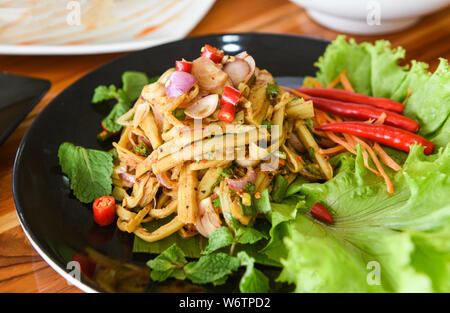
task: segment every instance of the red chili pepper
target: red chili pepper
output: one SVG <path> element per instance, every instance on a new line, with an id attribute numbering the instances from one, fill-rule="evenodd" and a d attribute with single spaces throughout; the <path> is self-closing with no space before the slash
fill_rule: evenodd
<path id="1" fill-rule="evenodd" d="M 310 97 L 305 100 L 312 100 L 315 107 L 323 111 L 342 116 L 349 117 L 360 120 L 377 119 L 384 113 L 387 115 L 384 121 L 385 124 L 401 128 L 413 132 L 417 132 L 420 124 L 415 121 L 397 113 L 372 107 L 368 105 L 345 102 L 327 99 L 326 98 Z"/>
<path id="2" fill-rule="evenodd" d="M 207 44 L 202 48 L 201 52 L 201 56 L 204 56 L 212 60 L 213 62 L 218 63 L 222 61 L 224 54 L 224 52 L 219 50 L 218 49 Z"/>
<path id="3" fill-rule="evenodd" d="M 327 223 L 332 224 L 334 221 L 331 215 L 328 211 L 324 206 L 317 202 L 317 203 L 314 204 L 310 212 L 314 217 L 322 221 Z"/>
<path id="4" fill-rule="evenodd" d="M 328 131 L 346 133 L 373 140 L 388 146 L 404 151 L 409 152 L 411 145 L 415 143 L 420 144 L 425 148 L 424 152 L 427 156 L 433 152 L 434 144 L 421 136 L 401 129 L 385 125 L 373 124 L 358 122 L 341 122 L 339 123 L 331 123 L 314 128 L 320 131 Z"/>
<path id="5" fill-rule="evenodd" d="M 94 220 L 97 224 L 101 226 L 105 226 L 110 224 L 114 221 L 116 213 L 116 205 L 114 197 L 110 196 L 103 196 L 96 199 L 93 204 L 93 210 Z"/>
<path id="6" fill-rule="evenodd" d="M 224 87 L 224 91 L 221 97 L 221 102 L 222 104 L 229 103 L 233 105 L 234 106 L 236 106 L 242 94 L 243 93 L 233 87 L 229 86 Z"/>
<path id="7" fill-rule="evenodd" d="M 402 113 L 404 109 L 404 105 L 400 103 L 390 99 L 386 98 L 381 98 L 368 96 L 345 90 L 340 89 L 328 88 L 298 88 L 294 90 L 313 96 L 320 97 L 348 102 L 371 105 L 372 106 L 383 109 L 399 113 Z"/>
<path id="8" fill-rule="evenodd" d="M 224 102 L 226 103 L 223 103 L 221 108 L 218 114 L 218 119 L 227 123 L 232 123 L 234 119 L 235 115 L 236 107 L 232 104 L 228 102 Z"/>
<path id="9" fill-rule="evenodd" d="M 184 61 L 178 61 L 178 59 L 175 63 L 176 69 L 176 71 L 181 71 L 185 72 L 190 73 L 192 68 L 192 62 Z"/>

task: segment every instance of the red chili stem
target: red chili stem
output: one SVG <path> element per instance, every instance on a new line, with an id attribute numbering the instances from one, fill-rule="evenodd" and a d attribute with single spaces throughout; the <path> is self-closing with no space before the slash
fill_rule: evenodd
<path id="1" fill-rule="evenodd" d="M 411 132 L 417 132 L 419 125 L 416 121 L 394 112 L 376 108 L 368 105 L 346 102 L 316 97 L 310 97 L 305 100 L 313 100 L 314 107 L 326 112 L 341 116 L 353 118 L 359 120 L 378 119 L 384 112 L 386 116 L 384 124 L 401 128 Z"/>
<path id="2" fill-rule="evenodd" d="M 399 113 L 402 113 L 404 109 L 404 105 L 391 99 L 385 98 L 374 97 L 368 96 L 345 90 L 340 89 L 328 88 L 297 88 L 296 90 L 311 96 L 320 97 L 348 102 L 370 105 L 378 108 L 387 110 Z"/>
<path id="3" fill-rule="evenodd" d="M 331 215 L 328 211 L 324 206 L 317 202 L 317 203 L 314 204 L 310 212 L 312 216 L 313 216 L 318 219 L 329 224 L 332 224 L 334 221 Z"/>
<path id="4" fill-rule="evenodd" d="M 401 129 L 385 125 L 362 123 L 364 122 L 341 122 L 337 123 L 331 123 L 314 128 L 319 131 L 329 131 L 333 132 L 346 133 L 369 139 L 388 146 L 404 151 L 409 152 L 410 150 L 410 146 L 415 143 L 419 144 L 425 147 L 424 153 L 428 155 L 432 153 L 434 147 L 433 143 L 421 136 Z"/>

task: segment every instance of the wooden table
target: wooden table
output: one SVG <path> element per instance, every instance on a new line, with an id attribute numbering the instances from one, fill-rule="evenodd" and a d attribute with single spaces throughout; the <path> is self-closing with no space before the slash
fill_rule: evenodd
<path id="1" fill-rule="evenodd" d="M 62 90 L 93 69 L 122 54 L 105 54 L 103 55 L 69 56 L 0 56 L 0 70 L 13 73 L 44 78 L 51 81 L 52 87 L 42 100 L 0 148 L 0 293 L 7 292 L 81 292 L 75 287 L 70 285 L 51 268 L 44 261 L 34 250 L 23 233 L 16 215 L 11 189 L 13 160 L 22 136 L 38 113 Z M 238 32 L 269 32 L 298 34 L 332 40 L 336 37 L 337 33 L 321 26 L 311 20 L 303 9 L 286 0 L 218 0 L 207 15 L 188 36 L 193 36 L 211 33 Z M 450 8 L 424 18 L 420 23 L 407 30 L 392 35 L 376 36 L 354 36 L 357 41 L 372 41 L 382 38 L 390 40 L 394 46 L 403 46 L 407 51 L 407 58 L 429 62 L 433 71 L 438 63 L 437 58 L 442 57 L 450 59 Z"/>

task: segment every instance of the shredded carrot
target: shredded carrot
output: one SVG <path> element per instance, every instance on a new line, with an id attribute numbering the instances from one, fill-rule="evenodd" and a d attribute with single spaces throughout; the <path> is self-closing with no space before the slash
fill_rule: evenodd
<path id="1" fill-rule="evenodd" d="M 407 90 L 407 94 L 405 98 L 402 103 L 404 106 L 408 100 L 411 93 L 411 89 L 409 87 Z"/>
<path id="2" fill-rule="evenodd" d="M 359 143 L 368 151 L 372 159 L 381 175 L 384 179 L 386 183 L 387 187 L 387 192 L 389 193 L 393 193 L 394 191 L 393 185 L 392 182 L 384 170 L 376 155 L 370 146 L 362 140 L 358 138 L 357 139 Z"/>
<path id="3" fill-rule="evenodd" d="M 347 142 L 340 138 L 338 136 L 331 132 L 325 132 L 327 137 L 334 142 L 342 146 L 350 152 L 354 154 L 356 154 L 356 152 L 351 145 L 350 146 Z"/>
<path id="4" fill-rule="evenodd" d="M 341 77 L 342 71 L 336 78 L 327 85 L 327 88 L 333 88 L 341 81 Z"/>
<path id="5" fill-rule="evenodd" d="M 384 111 L 373 123 L 376 124 L 383 124 L 385 120 L 387 115 L 386 114 Z"/>
<path id="6" fill-rule="evenodd" d="M 340 79 L 342 86 L 343 84 L 344 89 L 350 91 L 354 92 L 354 90 L 346 75 L 346 70 L 344 70 L 340 75 Z"/>
<path id="7" fill-rule="evenodd" d="M 323 155 L 330 154 L 331 154 L 344 151 L 346 149 L 343 146 L 339 145 L 336 146 L 331 148 L 325 149 L 319 149 L 319 154 Z"/>
<path id="8" fill-rule="evenodd" d="M 307 87 L 312 86 L 316 88 L 321 88 L 322 86 L 321 82 L 318 80 L 312 77 L 309 76 L 305 78 L 303 83 L 303 87 Z"/>
<path id="9" fill-rule="evenodd" d="M 383 163 L 387 166 L 394 170 L 394 171 L 398 171 L 402 169 L 402 167 L 391 158 L 382 148 L 378 143 L 374 143 L 373 147 L 375 151 L 377 151 L 378 154 Z"/>
<path id="10" fill-rule="evenodd" d="M 297 96 L 299 96 L 303 98 L 309 98 L 310 96 L 306 94 L 293 89 L 285 86 L 282 86 L 280 87 L 288 91 Z"/>

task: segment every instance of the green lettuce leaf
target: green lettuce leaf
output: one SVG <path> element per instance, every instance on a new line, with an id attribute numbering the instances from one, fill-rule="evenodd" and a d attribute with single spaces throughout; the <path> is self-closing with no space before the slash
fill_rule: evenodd
<path id="1" fill-rule="evenodd" d="M 436 155 L 424 156 L 422 147 L 414 146 L 403 167 L 393 178 L 395 194 L 391 196 L 385 191 L 385 187 L 381 179 L 365 169 L 359 148 L 357 157 L 346 154 L 339 156 L 340 167 L 336 176 L 331 180 L 323 184 L 303 184 L 300 193 L 306 197 L 306 206 L 311 208 L 314 203 L 319 201 L 328 207 L 335 220 L 334 224 L 328 225 L 316 220 L 308 214 L 297 214 L 294 220 L 288 222 L 284 241 L 288 255 L 281 260 L 284 267 L 278 280 L 296 284 L 296 292 L 449 292 L 450 258 L 449 238 L 450 204 L 447 197 L 450 192 L 450 147 L 443 149 Z"/>
<path id="2" fill-rule="evenodd" d="M 388 41 L 379 40 L 373 44 L 366 42 L 358 44 L 352 39 L 347 42 L 345 36 L 340 36 L 328 46 L 323 56 L 321 56 L 315 64 L 319 70 L 315 76 L 326 86 L 344 70 L 349 80 L 356 92 L 373 96 L 390 98 L 400 102 L 404 101 L 409 91 L 410 95 L 405 105 L 404 114 L 420 123 L 420 134 L 432 140 L 439 147 L 444 147 L 450 140 L 450 122 L 448 122 L 450 114 L 450 68 L 447 59 L 440 59 L 440 63 L 436 71 L 432 75 L 428 70 L 428 65 L 422 62 L 411 61 L 411 66 L 403 66 L 399 65 L 405 55 L 405 51 L 400 47 L 392 49 Z"/>

